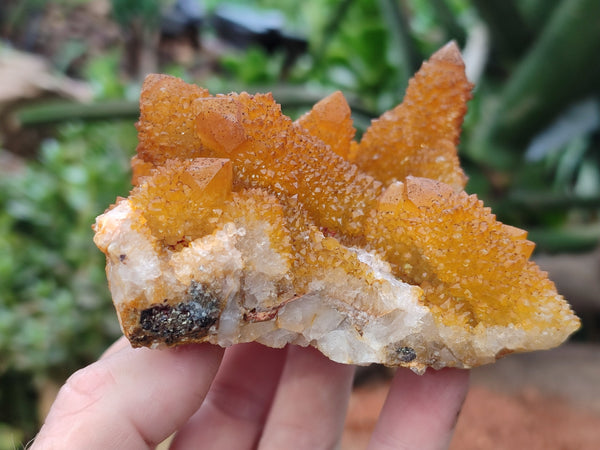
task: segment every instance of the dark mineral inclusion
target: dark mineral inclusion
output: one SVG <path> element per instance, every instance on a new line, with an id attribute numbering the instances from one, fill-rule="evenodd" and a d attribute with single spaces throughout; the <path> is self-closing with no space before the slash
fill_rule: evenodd
<path id="1" fill-rule="evenodd" d="M 196 282 L 192 282 L 188 291 L 188 300 L 174 305 L 162 304 L 143 310 L 140 315 L 140 325 L 145 335 L 136 337 L 140 342 L 157 341 L 172 344 L 183 338 L 199 338 L 207 335 L 210 328 L 218 322 L 221 312 L 221 302 L 201 284 Z"/>
<path id="2" fill-rule="evenodd" d="M 397 350 L 397 355 L 399 360 L 403 362 L 409 362 L 413 361 L 416 357 L 417 356 L 415 350 L 410 347 L 402 347 Z"/>

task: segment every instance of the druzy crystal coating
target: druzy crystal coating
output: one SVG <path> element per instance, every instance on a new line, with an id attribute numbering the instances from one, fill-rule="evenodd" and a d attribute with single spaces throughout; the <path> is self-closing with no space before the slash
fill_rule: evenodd
<path id="1" fill-rule="evenodd" d="M 232 94 L 211 96 L 206 90 L 166 75 L 149 75 L 140 97 L 139 144 L 132 162 L 134 187 L 128 198 L 121 199 L 97 219 L 95 242 L 107 256 L 107 276 L 123 331 L 134 345 L 170 345 L 206 341 L 225 346 L 254 340 L 276 348 L 288 344 L 313 345 L 334 361 L 356 364 L 381 363 L 392 366 L 406 366 L 420 373 L 427 367 L 474 367 L 510 353 L 543 349 L 558 345 L 579 327 L 579 321 L 546 275 L 529 259 L 534 247 L 522 230 L 502 224 L 480 200 L 464 191 L 466 179 L 456 154 L 460 131 L 471 89 L 457 45 L 450 43 L 434 54 L 411 80 L 403 103 L 376 120 L 357 143 L 347 100 L 337 91 L 295 122 L 286 116 L 270 94 Z"/>

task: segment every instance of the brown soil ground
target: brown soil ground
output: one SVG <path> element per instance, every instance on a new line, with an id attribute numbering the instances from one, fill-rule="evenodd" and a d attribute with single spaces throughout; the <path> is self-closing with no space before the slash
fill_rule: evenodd
<path id="1" fill-rule="evenodd" d="M 600 443 L 600 415 L 572 405 L 566 400 L 546 397 L 538 390 L 532 387 L 517 394 L 510 394 L 495 392 L 486 387 L 474 385 L 470 390 L 461 413 L 450 450 L 514 450 L 518 449 L 539 450 L 557 449 L 564 450 L 596 450 Z M 342 450 L 359 450 L 366 449 L 369 438 L 386 396 L 388 387 L 386 382 L 378 385 L 360 388 L 354 392 L 351 402 L 342 444 Z"/>
<path id="2" fill-rule="evenodd" d="M 450 450 L 514 450 L 518 449 L 539 450 L 594 450 L 600 448 L 600 348 L 593 346 L 577 346 L 571 345 L 548 352 L 540 352 L 529 355 L 514 355 L 493 365 L 474 370 L 470 390 L 461 413 Z M 389 381 L 380 381 L 357 388 L 352 395 L 341 450 L 360 450 L 365 449 L 388 391 Z"/>

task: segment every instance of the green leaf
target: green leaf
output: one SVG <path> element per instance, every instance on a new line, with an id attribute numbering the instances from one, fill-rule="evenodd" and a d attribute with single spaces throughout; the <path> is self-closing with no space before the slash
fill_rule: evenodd
<path id="1" fill-rule="evenodd" d="M 507 157 L 502 161 L 495 164 L 503 164 L 507 167 L 514 167 L 520 159 L 526 146 L 536 133 L 545 127 L 567 106 L 597 90 L 600 84 L 600 2 L 593 0 L 564 0 L 556 10 L 551 19 L 531 49 L 515 69 L 500 95 L 498 104 L 490 114 L 492 119 L 469 146 L 469 156 L 484 163 L 488 157 L 490 148 L 500 149 Z"/>

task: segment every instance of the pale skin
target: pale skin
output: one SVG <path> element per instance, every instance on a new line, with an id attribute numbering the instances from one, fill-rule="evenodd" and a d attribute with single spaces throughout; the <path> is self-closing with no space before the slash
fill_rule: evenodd
<path id="1" fill-rule="evenodd" d="M 297 450 L 338 449 L 352 385 L 354 367 L 332 362 L 314 349 L 290 346 L 284 349 L 272 349 L 254 343 L 237 345 L 226 350 L 209 344 L 197 344 L 162 350 L 134 349 L 122 337 L 96 362 L 72 375 L 61 389 L 39 434 L 31 449 L 85 448 L 90 449 L 151 449 L 173 434 L 172 449 L 272 449 L 293 448 Z M 468 388 L 468 371 L 455 369 L 429 370 L 421 377 L 405 368 L 395 373 L 388 396 L 369 444 L 369 449 L 444 449 L 449 445 L 458 414 Z"/>

